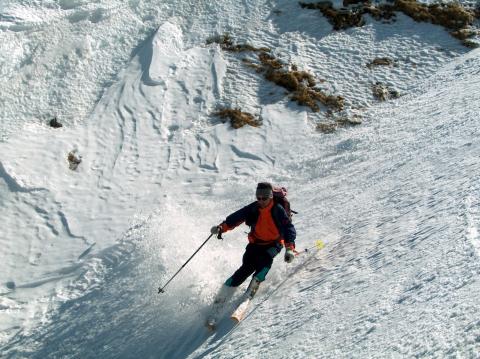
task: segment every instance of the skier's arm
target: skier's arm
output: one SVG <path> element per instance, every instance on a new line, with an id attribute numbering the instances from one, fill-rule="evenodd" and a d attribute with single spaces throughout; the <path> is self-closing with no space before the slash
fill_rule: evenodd
<path id="1" fill-rule="evenodd" d="M 291 221 L 288 217 L 287 213 L 282 209 L 279 213 L 279 222 L 281 235 L 284 240 L 285 247 L 288 249 L 294 249 L 295 247 L 296 231 L 294 226 Z"/>
<path id="2" fill-rule="evenodd" d="M 248 205 L 233 213 L 226 217 L 225 221 L 220 224 L 221 229 L 222 233 L 233 229 L 241 224 L 245 222 L 246 219 L 248 214 L 251 213 L 252 209 L 252 205 L 255 205 L 255 202 Z"/>
<path id="3" fill-rule="evenodd" d="M 285 229 L 286 236 L 284 236 L 285 244 L 285 246 L 288 250 L 288 248 L 293 249 L 295 248 L 295 245 L 296 231 L 292 223 L 290 222 L 289 226 Z"/>

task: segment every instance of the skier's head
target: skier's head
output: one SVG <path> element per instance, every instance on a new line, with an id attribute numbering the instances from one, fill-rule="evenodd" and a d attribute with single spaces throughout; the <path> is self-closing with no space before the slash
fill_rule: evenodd
<path id="1" fill-rule="evenodd" d="M 267 182 L 261 182 L 257 184 L 256 193 L 256 197 L 260 207 L 264 208 L 269 205 L 269 204 L 273 197 L 273 189 L 271 184 Z"/>

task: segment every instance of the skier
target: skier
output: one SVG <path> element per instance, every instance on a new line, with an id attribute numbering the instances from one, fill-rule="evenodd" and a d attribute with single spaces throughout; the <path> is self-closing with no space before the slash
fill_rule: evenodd
<path id="1" fill-rule="evenodd" d="M 231 297 L 237 287 L 253 274 L 253 277 L 248 287 L 246 294 L 249 298 L 253 298 L 260 284 L 265 278 L 272 265 L 274 257 L 279 253 L 284 245 L 286 249 L 284 257 L 285 262 L 291 263 L 295 256 L 294 250 L 295 246 L 296 231 L 284 207 L 273 199 L 273 186 L 265 181 L 257 184 L 256 193 L 256 201 L 229 215 L 222 223 L 211 228 L 211 233 L 219 236 L 245 222 L 251 228 L 248 237 L 249 243 L 246 247 L 240 268 L 225 282 L 214 300 L 214 311 L 218 313 L 220 309 Z M 210 324 L 214 326 L 214 318 Z"/>

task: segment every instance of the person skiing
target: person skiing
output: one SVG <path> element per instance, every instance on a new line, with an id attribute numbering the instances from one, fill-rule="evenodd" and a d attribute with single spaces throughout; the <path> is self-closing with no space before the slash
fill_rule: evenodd
<path id="1" fill-rule="evenodd" d="M 279 254 L 284 245 L 286 249 L 284 257 L 285 262 L 291 263 L 295 256 L 295 245 L 296 231 L 284 207 L 273 199 L 273 186 L 267 182 L 262 182 L 257 184 L 256 193 L 256 201 L 227 216 L 225 221 L 211 228 L 211 233 L 221 238 L 221 234 L 233 229 L 243 223 L 247 224 L 250 228 L 248 239 L 249 243 L 246 247 L 241 266 L 225 282 L 214 300 L 214 306 L 221 307 L 233 294 L 236 288 L 244 282 L 250 276 L 254 274 L 245 294 L 252 299 L 261 284 L 265 279 L 271 267 L 274 257 Z"/>

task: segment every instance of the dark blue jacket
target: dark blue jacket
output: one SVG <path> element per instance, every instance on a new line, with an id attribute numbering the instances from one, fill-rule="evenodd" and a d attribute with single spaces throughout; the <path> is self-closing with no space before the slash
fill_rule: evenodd
<path id="1" fill-rule="evenodd" d="M 259 205 L 256 201 L 231 214 L 226 218 L 225 222 L 229 229 L 232 229 L 245 222 L 250 228 L 250 233 L 253 233 L 260 214 L 259 209 Z M 296 235 L 296 231 L 284 208 L 279 203 L 274 203 L 271 212 L 273 220 L 281 236 L 285 242 L 285 245 L 292 244 L 294 247 Z"/>

